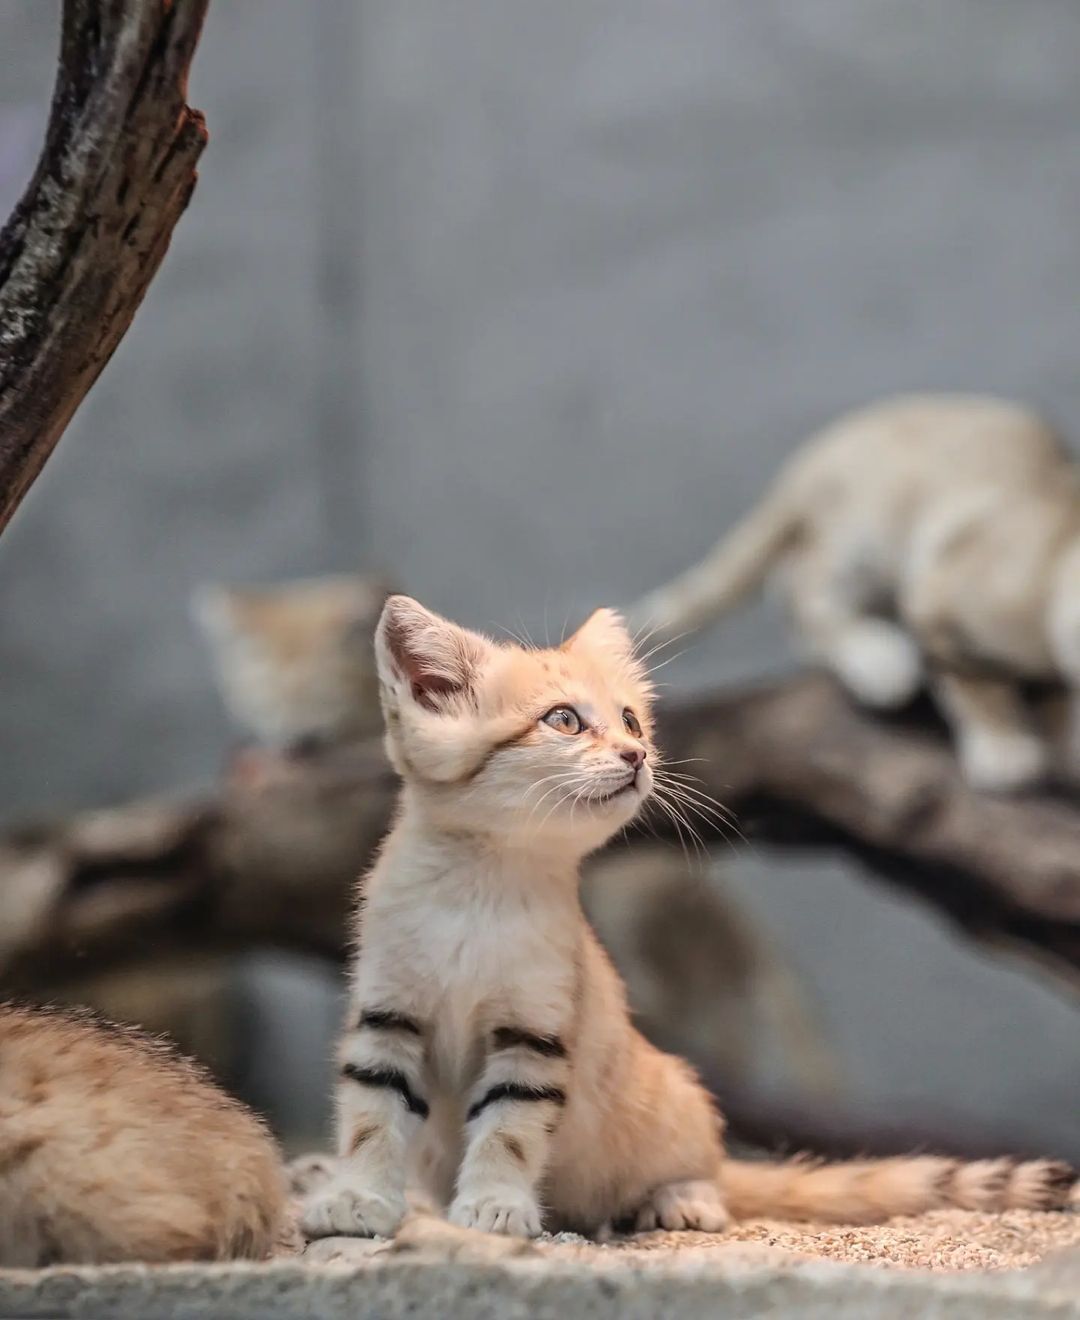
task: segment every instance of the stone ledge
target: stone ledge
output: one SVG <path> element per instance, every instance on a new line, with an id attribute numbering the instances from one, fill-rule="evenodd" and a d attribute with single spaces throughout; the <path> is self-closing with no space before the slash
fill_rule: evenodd
<path id="1" fill-rule="evenodd" d="M 817 1320 L 946 1316 L 955 1320 L 1023 1320 L 1027 1317 L 1068 1317 L 1080 1314 L 1076 1281 L 1040 1277 L 1039 1272 L 963 1276 L 889 1272 L 867 1268 L 815 1263 L 777 1267 L 670 1263 L 657 1269 L 625 1264 L 611 1270 L 537 1259 L 497 1263 L 410 1261 L 398 1258 L 372 1267 L 275 1262 L 264 1265 L 66 1268 L 0 1275 L 0 1317 L 86 1320 L 202 1320 L 223 1315 L 233 1320 L 274 1320 L 314 1315 L 322 1320 L 412 1320 L 419 1316 L 476 1320 L 632 1320 L 675 1315 L 693 1320 L 722 1315 L 733 1320 L 764 1315 Z"/>
<path id="2" fill-rule="evenodd" d="M 794 1317 L 813 1320 L 949 1316 L 951 1320 L 1080 1316 L 1080 1257 L 1075 1250 L 1053 1253 L 1033 1269 L 952 1273 L 836 1263 L 790 1252 L 764 1241 L 661 1234 L 604 1247 L 565 1234 L 533 1244 L 486 1238 L 425 1220 L 414 1223 L 392 1244 L 333 1238 L 313 1245 L 305 1255 L 256 1265 L 56 1267 L 41 1271 L 0 1271 L 0 1316 L 10 1320 L 105 1320 L 193 1320 L 226 1315 L 232 1320 L 283 1320 L 310 1315 L 325 1320 L 414 1320 L 418 1316 L 492 1320 L 643 1320 L 647 1317 Z"/>

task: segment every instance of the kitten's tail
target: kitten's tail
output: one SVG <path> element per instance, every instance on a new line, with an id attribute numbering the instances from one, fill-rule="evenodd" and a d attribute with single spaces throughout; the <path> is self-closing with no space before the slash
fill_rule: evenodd
<path id="1" fill-rule="evenodd" d="M 776 488 L 699 562 L 663 586 L 647 594 L 625 612 L 633 628 L 651 629 L 650 638 L 669 639 L 698 631 L 738 605 L 762 586 L 772 567 L 798 533 L 800 519 L 782 489 Z"/>
<path id="2" fill-rule="evenodd" d="M 914 1156 L 832 1163 L 818 1162 L 802 1157 L 783 1163 L 724 1160 L 720 1182 L 730 1213 L 737 1219 L 761 1217 L 859 1224 L 877 1223 L 897 1215 L 913 1215 L 944 1207 L 996 1212 L 1009 1209 L 1052 1210 L 1077 1205 L 1077 1173 L 1066 1164 L 1051 1160 L 1016 1162 L 1005 1159 L 969 1162 L 930 1156 Z"/>

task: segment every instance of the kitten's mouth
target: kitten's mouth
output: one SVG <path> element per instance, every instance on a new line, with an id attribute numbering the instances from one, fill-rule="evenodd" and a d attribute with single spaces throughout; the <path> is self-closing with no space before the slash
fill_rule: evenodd
<path id="1" fill-rule="evenodd" d="M 601 805 L 611 802 L 631 793 L 636 793 L 638 788 L 638 775 L 636 770 L 621 786 L 611 791 L 594 795 L 590 798 L 591 802 Z"/>

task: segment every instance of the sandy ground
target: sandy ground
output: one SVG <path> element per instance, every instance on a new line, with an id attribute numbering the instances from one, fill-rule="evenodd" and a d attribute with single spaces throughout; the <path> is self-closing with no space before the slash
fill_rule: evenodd
<path id="1" fill-rule="evenodd" d="M 1040 1213 L 1016 1211 L 997 1214 L 945 1210 L 868 1227 L 754 1221 L 738 1224 L 725 1235 L 659 1232 L 639 1235 L 599 1244 L 573 1234 L 548 1235 L 533 1243 L 491 1237 L 454 1228 L 440 1220 L 418 1215 L 408 1222 L 393 1244 L 357 1239 L 333 1238 L 309 1244 L 303 1258 L 313 1263 L 373 1263 L 375 1258 L 408 1253 L 427 1258 L 481 1261 L 520 1256 L 613 1267 L 624 1266 L 667 1268 L 676 1255 L 681 1265 L 692 1261 L 740 1267 L 825 1261 L 890 1269 L 942 1272 L 1022 1270 L 1065 1251 L 1080 1252 L 1080 1213 Z"/>
<path id="2" fill-rule="evenodd" d="M 889 1268 L 950 1271 L 1023 1269 L 1040 1261 L 1050 1254 L 1068 1248 L 1080 1249 L 1080 1213 L 1041 1213 L 1017 1211 L 993 1214 L 944 1209 L 913 1218 L 899 1218 L 882 1225 L 863 1227 L 757 1221 L 738 1224 L 724 1237 L 690 1234 L 657 1233 L 639 1236 L 614 1249 L 643 1254 L 678 1246 L 685 1251 L 721 1252 L 734 1256 L 763 1248 L 779 1259 L 780 1255 Z M 591 1251 L 596 1247 L 582 1245 L 578 1250 Z"/>

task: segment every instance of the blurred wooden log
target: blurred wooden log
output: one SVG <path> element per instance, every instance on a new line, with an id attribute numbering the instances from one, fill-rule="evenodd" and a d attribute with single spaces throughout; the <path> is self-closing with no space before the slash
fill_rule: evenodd
<path id="1" fill-rule="evenodd" d="M 172 230 L 186 206 L 195 183 L 195 164 L 207 140 L 202 116 L 185 104 L 187 74 L 209 0 L 65 0 L 59 63 L 47 136 L 35 175 L 0 235 L 0 532 L 40 471 L 73 415 L 125 333 L 167 249 Z"/>
<path id="2" fill-rule="evenodd" d="M 281 781 L 255 787 L 229 786 L 201 801 L 151 801 L 80 813 L 68 819 L 13 831 L 0 842 L 0 983 L 20 991 L 32 991 L 101 967 L 161 957 L 184 948 L 200 951 L 276 947 L 343 958 L 356 876 L 384 833 L 396 789 L 392 774 L 377 744 L 288 766 Z"/>
<path id="3" fill-rule="evenodd" d="M 162 949 L 275 946 L 342 957 L 355 878 L 368 861 L 386 828 L 396 788 L 380 747 L 373 742 L 292 761 L 267 760 L 269 775 L 224 787 L 205 801 L 137 803 L 11 834 L 0 842 L 0 978 L 9 985 L 33 986 L 88 965 L 148 956 Z M 707 696 L 660 709 L 660 740 L 671 758 L 690 762 L 706 790 L 733 811 L 745 835 L 783 846 L 838 846 L 866 860 L 872 873 L 918 894 L 978 938 L 1004 942 L 1073 972 L 1080 968 L 1080 814 L 1071 803 L 1049 797 L 1009 800 L 974 793 L 961 781 L 946 740 L 932 724 L 884 722 L 852 707 L 830 681 L 813 675 L 758 688 Z M 715 820 L 695 821 L 707 842 L 734 833 Z M 671 822 L 655 811 L 649 825 L 674 838 Z"/>
<path id="4" fill-rule="evenodd" d="M 751 689 L 721 693 L 662 708 L 659 739 L 671 758 L 686 759 L 705 792 L 725 804 L 746 837 L 779 845 L 840 847 L 866 862 L 870 873 L 914 893 L 949 916 L 966 934 L 1036 955 L 1074 976 L 1080 967 L 1080 811 L 1075 800 L 1050 794 L 1006 799 L 972 791 L 962 779 L 946 737 L 930 711 L 920 709 L 890 721 L 856 708 L 829 678 L 812 674 Z M 706 839 L 724 834 L 722 824 L 695 820 Z"/>

